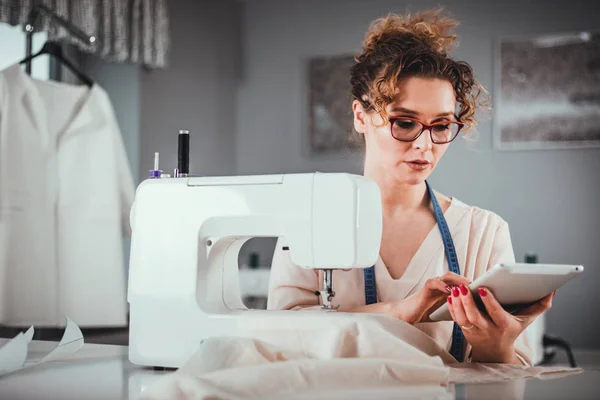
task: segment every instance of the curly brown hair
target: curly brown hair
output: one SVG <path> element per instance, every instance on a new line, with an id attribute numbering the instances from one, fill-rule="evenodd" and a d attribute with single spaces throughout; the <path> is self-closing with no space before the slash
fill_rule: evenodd
<path id="1" fill-rule="evenodd" d="M 476 123 L 475 113 L 478 107 L 488 106 L 486 100 L 482 101 L 481 97 L 488 95 L 484 87 L 475 79 L 473 70 L 468 63 L 454 60 L 449 53 L 458 37 L 451 32 L 460 23 L 450 18 L 442 15 L 443 9 L 422 11 L 416 14 L 403 16 L 392 14 L 374 21 L 371 25 L 365 37 L 361 54 L 355 57 L 356 62 L 351 68 L 351 78 L 352 96 L 361 103 L 366 110 L 375 110 L 387 124 L 386 108 L 394 99 L 397 86 L 402 80 L 411 77 L 438 78 L 447 80 L 452 84 L 459 107 L 457 119 L 465 124 L 464 132 L 468 132 Z"/>

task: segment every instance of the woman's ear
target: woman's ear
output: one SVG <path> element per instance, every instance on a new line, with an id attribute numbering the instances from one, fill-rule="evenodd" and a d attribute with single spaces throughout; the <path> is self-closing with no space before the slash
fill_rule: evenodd
<path id="1" fill-rule="evenodd" d="M 360 134 L 365 134 L 367 131 L 367 114 L 362 104 L 357 100 L 353 100 L 352 106 L 354 117 L 354 127 L 356 131 Z"/>

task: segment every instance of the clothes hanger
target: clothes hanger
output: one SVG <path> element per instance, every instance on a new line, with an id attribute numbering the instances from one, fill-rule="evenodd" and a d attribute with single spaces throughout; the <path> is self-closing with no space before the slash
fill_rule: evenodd
<path id="1" fill-rule="evenodd" d="M 24 64 L 41 55 L 46 54 L 50 55 L 64 65 L 75 75 L 90 88 L 94 83 L 92 79 L 85 75 L 85 74 L 75 67 L 73 63 L 66 58 L 63 54 L 62 47 L 57 43 L 49 41 L 44 44 L 42 48 L 39 52 L 28 57 L 19 62 L 19 64 Z"/>

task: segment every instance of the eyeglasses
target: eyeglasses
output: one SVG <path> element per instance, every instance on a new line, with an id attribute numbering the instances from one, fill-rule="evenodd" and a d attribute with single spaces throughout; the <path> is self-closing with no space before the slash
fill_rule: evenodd
<path id="1" fill-rule="evenodd" d="M 442 121 L 431 124 L 427 124 L 416 119 L 405 117 L 400 118 L 390 118 L 390 125 L 391 135 L 397 140 L 404 142 L 410 142 L 416 140 L 425 130 L 429 130 L 431 139 L 434 144 L 444 144 L 452 142 L 456 138 L 463 127 L 465 123 L 454 121 Z"/>

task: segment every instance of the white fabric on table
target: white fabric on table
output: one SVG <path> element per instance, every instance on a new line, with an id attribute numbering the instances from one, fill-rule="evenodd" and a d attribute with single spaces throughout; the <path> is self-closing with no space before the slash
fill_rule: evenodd
<path id="1" fill-rule="evenodd" d="M 286 328 L 263 334 L 264 340 L 236 337 L 210 338 L 203 341 L 198 350 L 179 370 L 162 378 L 140 395 L 140 400 L 166 399 L 180 399 L 316 398 L 401 398 L 446 399 L 453 398 L 451 383 L 471 383 L 494 382 L 528 378 L 552 378 L 581 371 L 578 370 L 491 364 L 458 363 L 428 335 L 411 325 L 384 315 L 362 315 L 357 316 L 340 329 L 337 335 L 314 332 L 286 332 L 294 341 L 285 346 L 276 346 L 269 343 L 269 335 L 280 344 Z"/>

